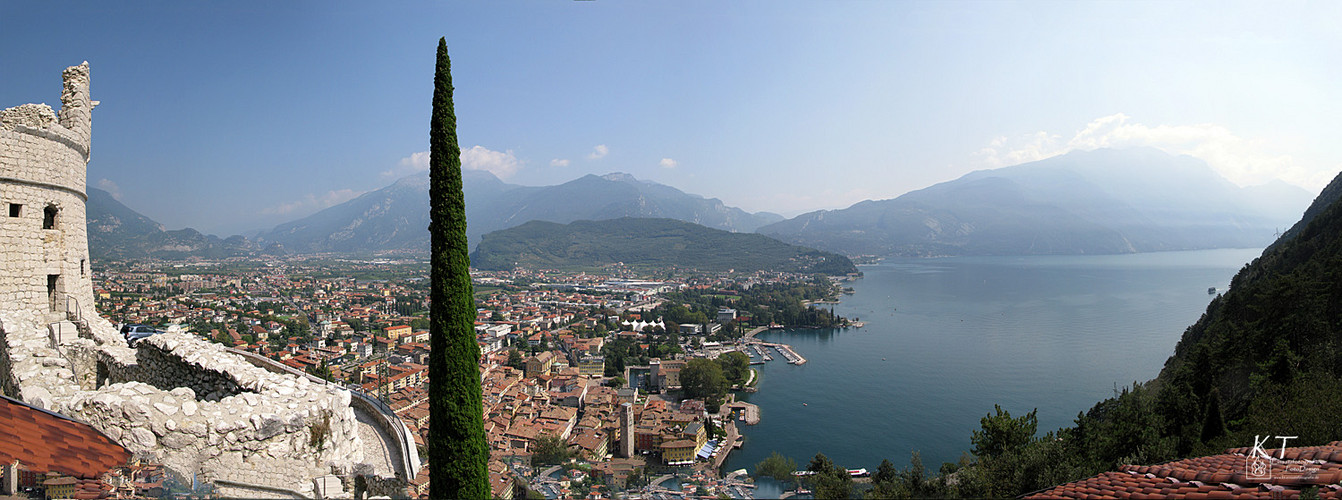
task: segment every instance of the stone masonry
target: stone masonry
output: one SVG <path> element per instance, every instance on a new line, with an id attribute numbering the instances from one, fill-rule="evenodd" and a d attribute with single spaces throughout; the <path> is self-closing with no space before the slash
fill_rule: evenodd
<path id="1" fill-rule="evenodd" d="M 366 469 L 350 392 L 343 389 L 265 370 L 218 346 L 186 333 L 169 333 L 148 337 L 130 349 L 113 326 L 95 314 L 85 224 L 86 168 L 90 155 L 91 111 L 98 103 L 89 99 L 89 69 L 86 63 L 65 69 L 60 111 L 43 104 L 27 104 L 0 111 L 0 269 L 0 393 L 85 421 L 142 458 L 164 464 L 180 476 L 217 481 L 219 494 L 235 497 L 315 496 L 314 478 Z"/>

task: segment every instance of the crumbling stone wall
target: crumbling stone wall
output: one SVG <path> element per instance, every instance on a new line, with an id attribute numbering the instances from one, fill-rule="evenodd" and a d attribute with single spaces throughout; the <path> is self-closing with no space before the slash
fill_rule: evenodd
<path id="1" fill-rule="evenodd" d="M 105 354 L 102 360 L 108 375 L 107 383 L 118 383 L 130 381 L 143 382 L 163 390 L 172 390 L 179 387 L 191 388 L 198 400 L 218 401 L 226 397 L 241 394 L 244 390 L 228 370 L 232 368 L 226 360 L 201 358 L 208 354 L 194 351 L 191 361 L 184 357 L 182 353 L 168 351 L 160 347 L 161 343 L 150 342 L 135 349 L 135 363 L 122 363 L 110 354 Z"/>
<path id="2" fill-rule="evenodd" d="M 19 397 L 17 386 L 13 377 L 12 363 L 9 356 L 8 337 L 3 321 L 4 320 L 0 320 L 0 393 L 8 397 L 15 398 Z"/>
<path id="3" fill-rule="evenodd" d="M 55 402 L 60 411 L 90 423 L 133 452 L 181 471 L 201 471 L 206 481 L 218 480 L 262 486 L 290 485 L 299 491 L 315 477 L 327 474 L 334 468 L 347 471 L 363 458 L 350 392 L 338 388 L 314 383 L 302 378 L 276 375 L 256 367 L 218 345 L 184 333 L 165 333 L 141 340 L 133 350 L 120 346 L 102 346 L 99 361 L 108 373 L 107 386 Z M 130 377 L 137 376 L 156 381 L 150 384 Z"/>

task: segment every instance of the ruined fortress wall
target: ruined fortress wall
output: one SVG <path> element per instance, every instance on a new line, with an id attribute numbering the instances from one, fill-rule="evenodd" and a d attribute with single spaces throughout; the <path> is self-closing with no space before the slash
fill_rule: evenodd
<path id="1" fill-rule="evenodd" d="M 0 265 L 0 302 L 3 308 L 61 313 L 67 308 L 64 296 L 54 301 L 52 290 L 73 297 L 84 317 L 94 317 L 91 271 L 89 267 L 85 218 L 86 188 L 86 168 L 90 155 L 91 110 L 97 103 L 89 99 L 89 72 L 86 64 L 67 68 L 62 75 L 64 83 L 59 114 L 44 104 L 28 104 L 0 111 L 0 248 L 5 248 L 5 259 Z M 27 328 L 38 325 L 11 325 L 12 328 Z M 40 324 L 50 318 L 33 318 Z"/>
<path id="2" fill-rule="evenodd" d="M 9 335 L 5 329 L 4 321 L 0 319 L 0 393 L 8 397 L 16 399 L 20 397 L 16 378 L 14 376 L 13 364 L 9 354 Z"/>
<path id="3" fill-rule="evenodd" d="M 244 391 L 233 375 L 216 364 L 210 363 L 191 362 L 175 354 L 158 347 L 154 342 L 135 350 L 136 358 L 134 363 L 116 363 L 112 357 L 105 354 L 103 364 L 98 370 L 107 372 L 107 380 L 100 383 L 118 383 L 132 381 L 140 381 L 164 390 L 171 390 L 181 387 L 190 388 L 198 400 L 209 401 L 218 401 L 226 397 L 237 395 Z"/>
<path id="4" fill-rule="evenodd" d="M 98 103 L 89 99 L 88 63 L 65 69 L 59 113 L 44 104 L 27 104 L 0 111 L 0 337 L 0 391 L 45 409 L 60 412 L 90 424 L 134 453 L 177 472 L 231 485 L 221 489 L 231 496 L 273 497 L 284 490 L 310 497 L 314 491 L 313 478 L 356 469 L 364 457 L 358 422 L 350 392 L 303 378 L 266 372 L 217 345 L 188 334 L 166 333 L 140 340 L 136 349 L 129 349 L 111 324 L 96 315 L 88 256 L 85 209 L 92 110 Z M 76 311 L 80 317 L 74 323 L 81 336 L 51 334 L 50 325 L 70 325 Z"/>
<path id="5" fill-rule="evenodd" d="M 99 390 L 81 392 L 69 399 L 56 398 L 55 406 L 63 413 L 88 422 L 136 454 L 186 473 L 200 471 L 203 480 L 262 486 L 257 492 L 238 487 L 229 491 L 232 496 L 275 496 L 263 487 L 287 487 L 310 495 L 311 478 L 330 474 L 332 469 L 349 470 L 364 457 L 350 392 L 335 387 L 312 383 L 304 378 L 274 375 L 211 343 L 188 334 L 166 333 L 140 340 L 136 349 L 108 345 L 98 349 Z"/>

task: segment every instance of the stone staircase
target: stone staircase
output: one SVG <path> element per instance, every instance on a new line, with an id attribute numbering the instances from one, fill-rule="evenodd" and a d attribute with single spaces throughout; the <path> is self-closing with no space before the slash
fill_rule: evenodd
<path id="1" fill-rule="evenodd" d="M 47 326 L 52 349 L 78 338 L 93 339 L 93 335 L 88 323 L 84 320 L 79 302 L 75 297 L 68 294 L 62 294 L 57 306 L 60 311 L 51 312 L 47 314 Z"/>

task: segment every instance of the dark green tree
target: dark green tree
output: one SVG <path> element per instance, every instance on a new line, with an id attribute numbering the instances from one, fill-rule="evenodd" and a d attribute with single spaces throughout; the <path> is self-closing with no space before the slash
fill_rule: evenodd
<path id="1" fill-rule="evenodd" d="M 1003 410 L 999 405 L 995 405 L 996 415 L 988 415 L 981 419 L 982 430 L 972 431 L 971 442 L 974 446 L 974 454 L 979 457 L 995 457 L 1007 452 L 1017 451 L 1032 441 L 1037 430 L 1037 409 L 1033 410 L 1021 418 L 1012 418 L 1009 412 Z"/>
<path id="2" fill-rule="evenodd" d="M 431 350 L 429 369 L 430 414 L 433 425 L 428 448 L 432 496 L 440 498 L 486 498 L 490 496 L 487 464 L 488 450 L 483 431 L 482 392 L 477 366 L 480 355 L 474 332 L 475 310 L 470 276 L 460 156 L 452 97 L 453 89 L 446 40 L 441 38 L 438 46 L 431 119 L 430 146 L 431 319 L 430 324 Z"/>
<path id="3" fill-rule="evenodd" d="M 1207 407 L 1200 437 L 1201 441 L 1205 443 L 1209 442 L 1218 437 L 1225 434 L 1226 430 L 1225 424 L 1221 413 L 1219 391 L 1215 389 L 1213 389 L 1208 399 Z"/>
<path id="4" fill-rule="evenodd" d="M 807 477 L 813 486 L 814 498 L 819 499 L 845 499 L 850 497 L 852 492 L 852 482 L 851 477 L 845 469 L 836 465 L 822 453 L 818 453 L 808 465 L 807 470 L 816 473 Z"/>
<path id="5" fill-rule="evenodd" d="M 703 399 L 711 411 L 716 411 L 727 391 L 728 381 L 724 376 L 720 365 L 715 361 L 702 358 L 697 358 L 689 361 L 681 371 L 680 378 L 684 395 L 688 398 L 696 398 Z"/>
<path id="6" fill-rule="evenodd" d="M 573 455 L 563 440 L 557 436 L 549 434 L 545 434 L 537 438 L 532 458 L 534 465 L 549 465 L 560 464 L 572 457 Z"/>
<path id="7" fill-rule="evenodd" d="M 771 477 L 781 482 L 786 483 L 792 482 L 796 477 L 791 474 L 796 470 L 797 464 L 793 459 L 785 457 L 774 450 L 768 458 L 767 457 L 756 465 L 755 473 L 756 477 Z"/>
<path id="8" fill-rule="evenodd" d="M 883 483 L 892 482 L 898 479 L 899 470 L 887 459 L 883 459 L 877 470 L 876 474 L 872 476 L 873 483 Z"/>
<path id="9" fill-rule="evenodd" d="M 416 318 L 411 320 L 410 325 L 413 330 L 422 330 L 431 328 L 430 321 L 428 318 Z"/>
<path id="10" fill-rule="evenodd" d="M 507 366 L 520 370 L 524 370 L 524 358 L 518 350 L 514 348 L 515 349 L 510 349 L 506 365 Z"/>
<path id="11" fill-rule="evenodd" d="M 723 373 L 729 383 L 735 385 L 744 384 L 749 376 L 750 364 L 749 356 L 739 351 L 731 351 L 722 354 L 716 359 L 722 368 Z"/>

